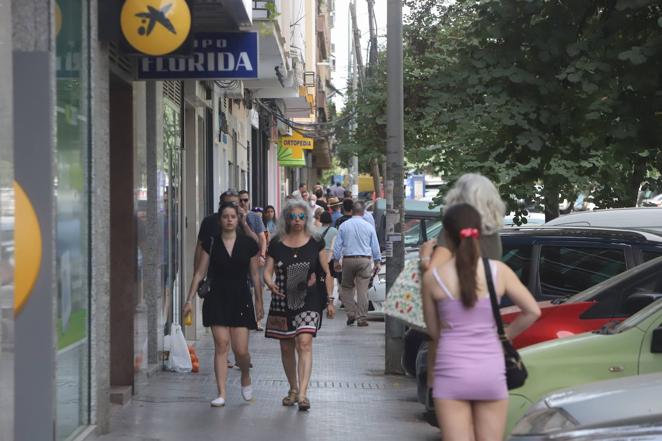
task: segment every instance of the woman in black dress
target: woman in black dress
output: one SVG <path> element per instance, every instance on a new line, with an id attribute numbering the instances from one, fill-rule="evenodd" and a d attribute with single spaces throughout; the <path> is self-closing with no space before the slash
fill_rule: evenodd
<path id="1" fill-rule="evenodd" d="M 241 392 L 244 399 L 250 402 L 253 394 L 249 370 L 250 364 L 250 355 L 248 349 L 249 329 L 256 330 L 256 321 L 261 320 L 263 315 L 262 287 L 258 270 L 258 245 L 250 236 L 237 234 L 238 214 L 237 206 L 233 204 L 222 204 L 219 210 L 220 235 L 210 239 L 202 244 L 203 250 L 199 266 L 193 277 L 184 309 L 184 315 L 191 311 L 191 300 L 196 293 L 197 287 L 206 274 L 211 281 L 211 291 L 204 300 L 202 309 L 204 327 L 211 327 L 215 346 L 214 366 L 219 396 L 211 402 L 211 406 L 220 407 L 225 405 L 226 394 L 227 366 L 226 361 L 231 343 L 238 364 L 241 370 Z M 249 271 L 255 287 L 255 313 L 248 283 Z"/>
<path id="2" fill-rule="evenodd" d="M 288 395 L 281 401 L 284 406 L 292 406 L 298 402 L 299 410 L 308 410 L 311 406 L 306 394 L 312 370 L 312 341 L 321 325 L 322 313 L 326 307 L 328 317 L 333 318 L 335 314 L 333 303 L 333 282 L 330 274 L 323 241 L 313 237 L 313 223 L 307 203 L 301 200 L 289 200 L 278 222 L 277 236 L 270 243 L 265 271 L 265 283 L 272 293 L 272 297 L 266 327 L 266 337 L 280 339 L 281 357 L 290 388 Z"/>

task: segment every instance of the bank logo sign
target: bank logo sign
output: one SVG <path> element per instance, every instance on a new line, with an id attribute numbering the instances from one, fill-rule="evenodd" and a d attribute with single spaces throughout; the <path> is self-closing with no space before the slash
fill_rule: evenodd
<path id="1" fill-rule="evenodd" d="M 166 55 L 178 49 L 186 40 L 189 34 L 191 26 L 191 16 L 189 8 L 185 0 L 126 0 L 121 10 L 121 27 L 123 35 L 131 46 L 141 53 L 154 56 Z"/>
<path id="2" fill-rule="evenodd" d="M 254 79 L 258 77 L 258 32 L 229 32 L 227 33 L 205 33 L 195 34 L 193 40 L 193 53 L 187 56 L 145 57 L 140 59 L 138 69 L 138 79 L 156 79 L 160 80 L 179 79 Z"/>

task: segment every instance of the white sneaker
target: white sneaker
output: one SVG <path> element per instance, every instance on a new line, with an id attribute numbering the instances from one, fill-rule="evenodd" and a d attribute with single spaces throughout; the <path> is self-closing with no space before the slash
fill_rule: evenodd
<path id="1" fill-rule="evenodd" d="M 210 403 L 212 407 L 223 407 L 225 404 L 225 400 L 223 397 L 219 397 L 211 401 L 211 403 Z"/>
<path id="2" fill-rule="evenodd" d="M 241 394 L 245 401 L 252 401 L 253 399 L 253 392 L 252 385 L 247 385 L 249 386 L 242 386 L 241 389 Z"/>

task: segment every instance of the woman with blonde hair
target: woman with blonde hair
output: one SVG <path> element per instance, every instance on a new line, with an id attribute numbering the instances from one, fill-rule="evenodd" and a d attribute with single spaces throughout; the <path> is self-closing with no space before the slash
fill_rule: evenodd
<path id="1" fill-rule="evenodd" d="M 481 235 L 481 254 L 485 257 L 500 260 L 502 253 L 501 240 L 498 233 L 504 224 L 503 219 L 505 215 L 506 208 L 495 185 L 489 179 L 482 175 L 473 173 L 469 173 L 461 176 L 445 197 L 444 211 L 456 204 L 465 203 L 474 207 L 480 215 L 481 219 L 480 231 Z M 424 271 L 429 267 L 438 266 L 450 259 L 452 255 L 444 237 L 443 230 L 437 239 L 429 241 L 422 245 L 420 251 L 421 267 Z"/>
<path id="2" fill-rule="evenodd" d="M 330 275 L 324 240 L 320 240 L 316 233 L 308 202 L 301 200 L 290 200 L 283 210 L 278 222 L 278 233 L 269 245 L 264 277 L 265 283 L 272 294 L 271 302 L 266 325 L 266 337 L 280 340 L 281 358 L 290 389 L 286 397 L 282 401 L 283 406 L 292 406 L 298 403 L 299 410 L 308 410 L 310 406 L 307 391 L 311 375 L 313 358 L 312 354 L 313 340 L 321 326 L 322 312 L 327 308 L 327 316 L 332 319 L 336 312 L 333 305 L 333 281 Z"/>

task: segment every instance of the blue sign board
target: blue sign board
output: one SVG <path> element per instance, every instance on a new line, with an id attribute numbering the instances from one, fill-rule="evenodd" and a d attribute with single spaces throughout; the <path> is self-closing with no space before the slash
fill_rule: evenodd
<path id="1" fill-rule="evenodd" d="M 258 32 L 224 32 L 222 33 L 205 33 L 195 34 L 193 38 L 193 53 L 187 56 L 175 55 L 160 57 L 142 57 L 139 62 L 138 71 L 138 79 L 157 79 L 161 80 L 176 79 L 255 79 L 258 75 Z"/>

